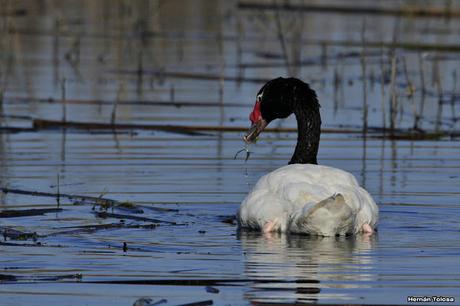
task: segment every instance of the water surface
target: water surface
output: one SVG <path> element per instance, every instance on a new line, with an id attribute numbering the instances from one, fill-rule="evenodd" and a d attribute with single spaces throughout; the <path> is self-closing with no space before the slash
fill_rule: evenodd
<path id="1" fill-rule="evenodd" d="M 11 3 L 9 12 L 25 9 L 25 15 L 2 14 L 11 30 L 2 33 L 2 49 L 11 56 L 2 58 L 3 100 L 1 126 L 23 130 L 2 129 L 0 136 L 0 179 L 2 188 L 91 196 L 135 203 L 143 212 L 106 207 L 111 216 L 102 219 L 103 206 L 66 199 L 10 193 L 1 193 L 0 210 L 63 209 L 39 215 L 0 219 L 3 233 L 7 228 L 36 234 L 34 238 L 28 236 L 8 237 L 1 244 L 0 300 L 2 305 L 34 304 L 55 305 L 129 305 L 139 298 L 167 299 L 169 305 L 211 300 L 217 305 L 292 303 L 353 304 L 406 304 L 407 296 L 444 295 L 460 299 L 459 230 L 460 144 L 455 137 L 416 140 L 385 137 L 380 133 L 361 134 L 363 120 L 362 27 L 366 24 L 366 40 L 392 42 L 395 26 L 400 41 L 444 45 L 458 42 L 458 19 L 382 16 L 366 17 L 362 15 L 280 12 L 291 68 L 286 67 L 276 27 L 276 15 L 273 11 L 246 9 L 231 1 L 163 2 L 85 1 L 70 5 L 44 1 L 36 4 Z M 319 163 L 351 171 L 381 207 L 378 233 L 372 237 L 324 238 L 238 232 L 233 217 L 240 203 L 260 176 L 287 163 L 295 146 L 296 134 L 288 131 L 264 133 L 246 163 L 242 154 L 234 160 L 235 153 L 243 147 L 242 132 L 211 130 L 220 127 L 246 127 L 254 98 L 264 80 L 290 73 L 310 82 L 319 95 L 324 128 L 318 157 Z M 398 59 L 396 127 L 413 128 L 416 114 L 420 115 L 419 129 L 447 133 L 458 130 L 458 105 L 454 73 L 459 62 L 457 52 L 395 49 Z M 56 128 L 30 130 L 34 119 L 62 120 L 65 111 L 65 121 L 109 123 L 117 100 L 115 123 L 199 126 L 209 126 L 210 130 L 193 135 L 138 128 L 128 130 Z M 369 127 L 382 127 L 381 48 L 365 48 L 366 97 Z M 390 81 L 384 80 L 385 127 L 389 126 Z M 409 78 L 416 88 L 413 96 L 407 96 L 408 81 L 403 71 L 403 57 L 407 64 Z M 391 74 L 390 48 L 384 48 L 384 75 Z M 426 92 L 421 92 L 419 59 L 425 72 Z M 295 127 L 294 117 L 274 126 Z M 348 128 L 356 133 L 334 133 Z M 374 6 L 373 1 L 357 3 Z M 357 42 L 350 46 L 338 42 Z M 133 216 L 152 220 L 133 220 Z"/>

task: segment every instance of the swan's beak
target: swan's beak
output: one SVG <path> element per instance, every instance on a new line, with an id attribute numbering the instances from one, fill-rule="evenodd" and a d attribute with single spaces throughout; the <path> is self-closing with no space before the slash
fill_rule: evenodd
<path id="1" fill-rule="evenodd" d="M 252 124 L 252 125 L 246 134 L 243 138 L 246 143 L 254 143 L 258 136 L 264 129 L 267 125 L 268 124 L 267 121 L 262 118 L 256 122 Z"/>

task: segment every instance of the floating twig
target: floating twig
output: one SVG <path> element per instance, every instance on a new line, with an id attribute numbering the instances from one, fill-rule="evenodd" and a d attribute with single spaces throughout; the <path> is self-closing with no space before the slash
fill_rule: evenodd
<path id="1" fill-rule="evenodd" d="M 247 146 L 244 146 L 246 147 L 240 150 L 235 154 L 234 159 L 237 159 L 237 157 L 239 154 L 240 153 L 244 151 L 246 152 L 246 154 L 245 161 L 246 163 L 249 158 L 251 154 L 251 152 L 249 151 Z"/>

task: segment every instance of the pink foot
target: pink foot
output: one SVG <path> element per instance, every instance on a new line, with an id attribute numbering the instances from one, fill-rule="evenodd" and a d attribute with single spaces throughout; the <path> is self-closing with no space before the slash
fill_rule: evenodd
<path id="1" fill-rule="evenodd" d="M 272 220 L 267 221 L 265 224 L 264 224 L 262 229 L 263 233 L 269 233 L 274 231 L 275 230 L 276 222 Z"/>
<path id="2" fill-rule="evenodd" d="M 366 223 L 364 225 L 363 223 L 362 229 L 363 233 L 368 235 L 372 235 L 374 232 L 374 231 L 370 225 Z"/>

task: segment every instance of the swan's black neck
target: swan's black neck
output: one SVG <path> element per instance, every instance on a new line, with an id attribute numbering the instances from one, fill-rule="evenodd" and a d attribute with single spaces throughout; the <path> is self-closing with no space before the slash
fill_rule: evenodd
<path id="1" fill-rule="evenodd" d="M 319 107 L 316 100 L 314 105 L 310 105 L 306 108 L 305 104 L 295 107 L 294 112 L 297 120 L 298 136 L 297 144 L 293 155 L 289 163 L 290 164 L 317 164 L 317 156 L 319 145 L 321 120 L 320 118 Z"/>
<path id="2" fill-rule="evenodd" d="M 302 84 L 297 84 L 293 87 L 292 104 L 292 108 L 297 120 L 298 134 L 298 141 L 293 155 L 289 163 L 290 164 L 317 164 L 317 156 L 319 145 L 321 129 L 321 119 L 319 110 L 320 106 L 317 99 L 316 93 L 306 84 L 302 82 Z"/>
<path id="3" fill-rule="evenodd" d="M 319 145 L 321 120 L 319 109 L 320 108 L 315 91 L 311 89 L 307 83 L 295 78 L 276 78 L 266 83 L 261 89 L 258 94 L 261 100 L 260 109 L 262 118 L 268 123 L 276 119 L 280 119 L 285 118 L 294 113 L 297 119 L 298 133 L 298 141 L 293 156 L 288 164 L 294 164 L 298 163 L 305 164 L 317 164 L 317 154 Z"/>

